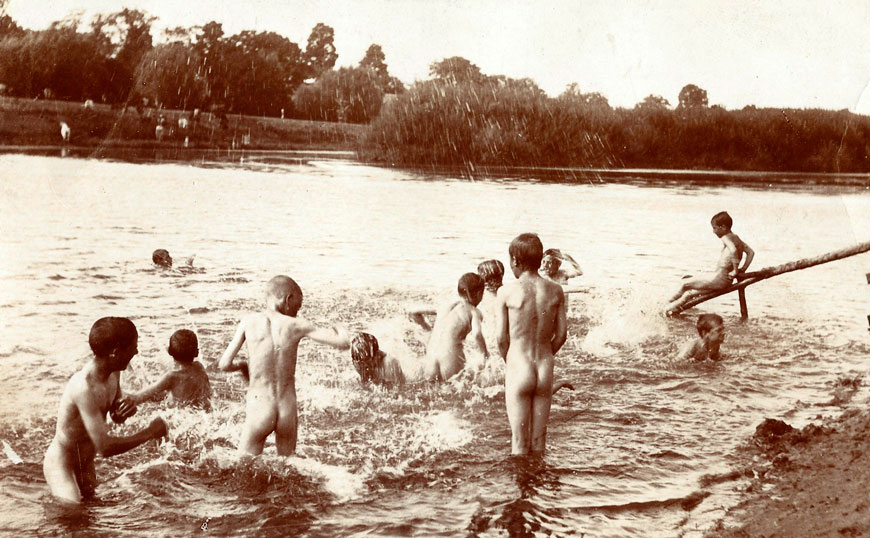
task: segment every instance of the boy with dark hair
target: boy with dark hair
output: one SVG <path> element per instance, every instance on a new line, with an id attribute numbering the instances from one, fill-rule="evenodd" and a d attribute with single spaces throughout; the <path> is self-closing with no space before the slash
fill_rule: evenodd
<path id="1" fill-rule="evenodd" d="M 156 382 L 150 386 L 138 392 L 129 394 L 127 397 L 134 405 L 146 401 L 157 401 L 163 399 L 168 392 L 172 394 L 174 401 L 198 406 L 210 411 L 210 384 L 208 376 L 202 364 L 194 360 L 199 352 L 196 334 L 186 329 L 182 329 L 175 332 L 171 337 L 168 352 L 174 359 L 174 368 L 165 374 Z"/>
<path id="2" fill-rule="evenodd" d="M 395 386 L 402 386 L 405 382 L 405 377 L 400 364 L 397 360 L 387 355 L 379 346 L 377 339 L 369 333 L 359 333 L 352 340 L 350 346 L 352 362 L 363 383 L 369 382 L 380 385 Z"/>
<path id="3" fill-rule="evenodd" d="M 167 434 L 167 424 L 160 418 L 154 419 L 146 429 L 130 436 L 118 437 L 109 436 L 106 421 L 107 414 L 119 425 L 136 412 L 135 405 L 122 400 L 119 380 L 120 374 L 138 352 L 138 334 L 134 324 L 127 318 L 105 317 L 94 322 L 89 335 L 89 343 L 94 355 L 88 363 L 71 377 L 61 397 L 55 435 L 44 456 L 43 471 L 52 494 L 62 500 L 75 503 L 93 495 L 97 484 L 94 463 L 96 455 L 111 457 L 128 451 L 152 439 L 159 439 Z"/>
<path id="4" fill-rule="evenodd" d="M 486 360 L 488 353 L 481 329 L 482 315 L 476 306 L 481 302 L 484 291 L 484 280 L 476 273 L 465 273 L 459 280 L 457 288 L 459 299 L 450 301 L 438 309 L 426 349 L 426 364 L 423 377 L 430 380 L 443 381 L 455 375 L 464 368 L 466 359 L 463 349 L 463 341 L 470 334 Z"/>
<path id="5" fill-rule="evenodd" d="M 281 275 L 271 278 L 266 287 L 266 303 L 264 311 L 250 315 L 242 319 L 232 340 L 218 363 L 220 370 L 247 372 L 250 380 L 246 398 L 246 418 L 238 449 L 256 455 L 261 454 L 267 437 L 274 432 L 277 454 L 285 456 L 295 453 L 297 438 L 297 404 L 295 384 L 295 372 L 299 342 L 306 336 L 317 342 L 343 349 L 349 348 L 349 338 L 345 331 L 335 328 L 322 328 L 296 316 L 302 304 L 302 290 L 291 277 Z M 233 363 L 236 355 L 246 341 L 249 361 Z"/>
<path id="6" fill-rule="evenodd" d="M 700 293 L 718 291 L 726 288 L 747 269 L 754 257 L 754 251 L 731 230 L 733 223 L 729 214 L 723 211 L 718 213 L 712 217 L 711 224 L 714 234 L 722 240 L 723 245 L 718 263 L 713 273 L 697 277 L 685 277 L 678 292 L 671 297 L 665 311 L 669 313 Z"/>
<path id="7" fill-rule="evenodd" d="M 541 276 L 545 278 L 561 285 L 567 284 L 569 279 L 582 276 L 583 272 L 579 265 L 570 255 L 559 250 L 550 248 L 544 251 L 540 270 Z"/>
<path id="8" fill-rule="evenodd" d="M 724 340 L 725 334 L 724 321 L 722 317 L 713 313 L 706 313 L 699 316 L 696 323 L 696 327 L 699 337 L 691 341 L 684 345 L 679 354 L 677 359 L 684 360 L 693 359 L 697 361 L 701 361 L 707 359 L 716 361 L 720 360 L 720 346 Z"/>
<path id="9" fill-rule="evenodd" d="M 541 277 L 538 272 L 543 255 L 542 243 L 536 234 L 525 233 L 516 237 L 509 246 L 510 267 L 517 280 L 502 287 L 497 293 L 496 320 L 499 349 L 505 360 L 505 397 L 507 412 L 512 432 L 512 454 L 519 455 L 545 451 L 547 424 L 552 400 L 554 356 L 567 340 L 566 304 L 562 286 Z"/>

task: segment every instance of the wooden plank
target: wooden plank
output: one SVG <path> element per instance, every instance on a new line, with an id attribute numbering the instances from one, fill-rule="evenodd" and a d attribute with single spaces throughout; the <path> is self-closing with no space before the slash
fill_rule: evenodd
<path id="1" fill-rule="evenodd" d="M 743 290 L 750 285 L 786 273 L 807 268 L 853 256 L 870 251 L 870 241 L 810 258 L 803 259 L 772 267 L 765 268 L 759 271 L 744 273 L 739 281 L 722 290 L 705 294 L 701 294 L 670 310 L 667 314 L 674 315 L 709 300 L 734 291 Z"/>

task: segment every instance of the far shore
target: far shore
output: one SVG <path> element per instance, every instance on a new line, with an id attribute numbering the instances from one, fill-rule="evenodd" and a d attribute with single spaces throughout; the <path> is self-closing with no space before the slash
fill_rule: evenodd
<path id="1" fill-rule="evenodd" d="M 280 162 L 305 161 L 309 159 L 360 160 L 358 150 L 360 141 L 370 129 L 368 125 L 235 115 L 220 116 L 205 112 L 196 115 L 191 111 L 148 108 L 142 109 L 112 107 L 108 105 L 0 97 L 0 153 L 14 153 L 84 157 L 113 158 L 135 162 L 164 161 L 188 161 L 225 162 L 249 156 L 274 159 Z M 550 182 L 588 183 L 725 184 L 823 186 L 843 186 L 870 189 L 870 173 L 831 173 L 725 170 L 624 168 L 579 168 L 523 166 L 478 166 L 471 163 L 458 166 L 427 164 L 400 166 L 412 172 L 469 179 L 517 179 Z M 60 132 L 60 121 L 69 125 L 72 132 L 69 141 L 63 142 Z M 159 140 L 156 134 L 157 124 L 165 126 Z"/>

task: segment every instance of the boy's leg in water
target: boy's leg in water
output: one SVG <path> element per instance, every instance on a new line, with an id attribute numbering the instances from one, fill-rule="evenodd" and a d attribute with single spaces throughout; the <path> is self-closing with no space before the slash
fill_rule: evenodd
<path id="1" fill-rule="evenodd" d="M 238 449 L 253 455 L 258 455 L 262 453 L 266 438 L 275 430 L 278 416 L 277 404 L 268 397 L 263 397 L 257 393 L 252 394 L 249 388 L 246 405 L 246 417 Z"/>
<path id="2" fill-rule="evenodd" d="M 533 401 L 536 382 L 535 373 L 531 366 L 520 359 L 508 360 L 505 372 L 505 403 L 512 434 L 512 455 L 523 455 L 528 454 L 531 448 Z"/>
<path id="3" fill-rule="evenodd" d="M 532 402 L 531 445 L 531 452 L 543 452 L 546 444 L 547 428 L 552 400 L 553 368 L 553 359 L 542 359 L 537 366 L 537 381 Z"/>

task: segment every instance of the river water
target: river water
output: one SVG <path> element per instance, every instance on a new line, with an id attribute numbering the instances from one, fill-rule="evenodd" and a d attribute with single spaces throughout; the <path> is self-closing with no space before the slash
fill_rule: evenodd
<path id="1" fill-rule="evenodd" d="M 679 185 L 644 182 L 566 184 L 492 179 L 479 181 L 382 169 L 339 160 L 231 165 L 146 164 L 6 154 L 0 157 L 0 341 L 2 438 L 24 462 L 0 462 L 0 532 L 13 534 L 121 536 L 125 535 L 390 536 L 698 536 L 738 500 L 739 483 L 709 479 L 723 473 L 761 419 L 777 416 L 798 427 L 868 400 L 863 388 L 850 399 L 831 398 L 841 380 L 862 377 L 868 365 L 868 254 L 778 277 L 747 289 L 750 321 L 740 324 L 735 296 L 720 297 L 669 321 L 656 313 L 683 275 L 712 268 L 722 245 L 709 228 L 710 215 L 727 209 L 735 220 L 734 231 L 756 250 L 755 270 L 870 240 L 870 198 L 866 188 Z M 235 450 L 244 416 L 244 380 L 213 370 L 240 317 L 261 307 L 264 281 L 277 274 L 290 274 L 306 295 L 300 315 L 319 323 L 371 330 L 408 369 L 420 366 L 424 334 L 401 316 L 405 305 L 449 298 L 458 277 L 489 257 L 507 262 L 507 243 L 524 231 L 538 232 L 546 246 L 567 250 L 582 265 L 587 292 L 569 296 L 569 340 L 557 357 L 556 377 L 576 387 L 555 395 L 546 454 L 541 458 L 510 458 L 500 359 L 490 363 L 482 373 L 439 386 L 412 385 L 400 391 L 361 387 L 347 353 L 303 342 L 297 372 L 300 418 L 298 456 L 278 458 L 271 440 L 261 458 L 240 457 Z M 208 414 L 163 403 L 147 404 L 117 432 L 130 433 L 160 414 L 170 423 L 170 438 L 97 463 L 99 499 L 72 510 L 50 500 L 40 462 L 53 433 L 57 404 L 67 378 L 88 359 L 87 335 L 93 321 L 105 315 L 129 316 L 139 328 L 139 354 L 122 375 L 122 388 L 133 391 L 156 379 L 172 363 L 164 349 L 173 330 L 194 329 L 213 385 L 213 411 Z M 694 317 L 705 310 L 723 314 L 728 329 L 721 364 L 686 364 L 673 359 L 679 346 L 694 334 Z M 192 268 L 156 271 L 149 258 L 155 248 L 166 248 L 177 261 L 193 255 Z"/>

